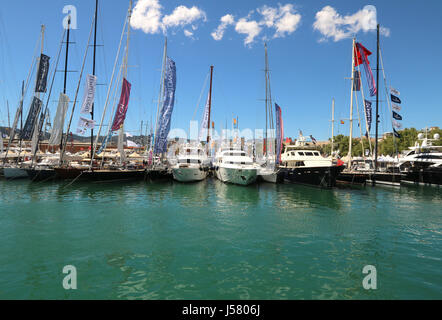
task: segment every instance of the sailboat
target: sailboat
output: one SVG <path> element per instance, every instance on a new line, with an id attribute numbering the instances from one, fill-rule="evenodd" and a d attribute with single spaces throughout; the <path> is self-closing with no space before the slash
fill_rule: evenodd
<path id="1" fill-rule="evenodd" d="M 33 150 L 33 156 L 31 166 L 26 171 L 29 178 L 34 182 L 47 181 L 55 179 L 57 175 L 55 169 L 53 168 L 59 164 L 58 158 L 56 154 L 44 157 L 40 162 L 37 158 L 38 144 L 40 141 L 41 137 L 45 132 L 43 126 L 45 118 L 49 115 L 49 111 L 48 107 L 50 100 L 57 69 L 62 48 L 64 42 L 66 43 L 65 52 L 64 77 L 63 92 L 59 94 L 59 99 L 56 114 L 54 120 L 54 125 L 48 142 L 48 146 L 60 146 L 60 152 L 61 148 L 63 133 L 63 127 L 69 102 L 69 98 L 67 95 L 67 81 L 70 38 L 70 30 L 71 20 L 69 16 L 66 30 L 64 29 L 53 73 L 46 106 L 41 115 L 40 124 L 37 130 L 37 140 Z"/>
<path id="2" fill-rule="evenodd" d="M 130 34 L 130 21 L 132 10 L 132 2 L 131 0 L 122 33 L 111 79 L 111 83 L 108 88 L 108 92 L 104 109 L 98 133 L 94 144 L 91 150 L 90 166 L 82 165 L 66 164 L 64 159 L 67 137 L 65 137 L 60 157 L 61 166 L 55 168 L 58 178 L 67 179 L 94 180 L 92 181 L 140 179 L 144 178 L 144 169 L 138 169 L 134 170 L 125 168 L 124 163 L 125 155 L 121 145 L 119 145 L 120 153 L 120 163 L 116 164 L 107 164 L 104 160 L 104 152 L 108 142 L 114 131 L 120 131 L 120 138 L 124 133 L 123 126 L 126 115 L 129 100 L 131 85 L 127 79 L 127 72 L 128 54 Z M 114 104 L 115 115 L 112 122 L 108 127 L 108 133 L 102 143 L 99 151 L 97 152 L 98 141 L 109 101 L 110 92 L 113 84 L 116 67 L 120 56 L 120 50 L 125 30 L 127 35 L 125 53 L 117 80 L 121 78 L 121 94 L 118 109 Z M 87 128 L 93 128 L 95 121 L 81 117 L 79 124 Z M 80 80 L 78 83 L 76 95 L 69 122 L 68 133 L 75 108 L 81 78 L 80 74 Z M 99 155 L 103 153 L 100 165 L 95 159 L 96 154 Z M 87 53 L 87 48 L 83 61 L 82 74 Z M 93 99 L 87 99 L 89 107 L 93 103 Z M 89 36 L 88 45 L 90 40 L 92 29 Z M 90 87 L 87 80 L 86 88 Z M 96 14 L 93 21 L 95 25 Z M 82 109 L 84 108 L 85 104 L 83 104 Z"/>
<path id="3" fill-rule="evenodd" d="M 274 130 L 273 116 L 272 107 L 272 99 L 270 83 L 270 72 L 269 68 L 268 59 L 267 44 L 265 44 L 265 81 L 266 89 L 265 102 L 266 120 L 265 137 L 263 145 L 264 147 L 264 159 L 265 161 L 263 165 L 259 167 L 258 172 L 259 178 L 266 182 L 275 183 L 282 182 L 282 174 L 279 173 L 279 170 L 276 165 L 277 160 L 276 157 L 276 149 L 273 148 L 275 140 L 273 136 Z M 269 128 L 270 130 L 270 138 L 269 135 Z M 281 140 L 284 137 L 280 137 Z"/>
<path id="4" fill-rule="evenodd" d="M 167 39 L 166 37 L 164 48 L 162 73 L 161 76 L 160 91 L 157 108 L 157 112 L 153 148 L 149 151 L 148 160 L 149 167 L 146 172 L 147 177 L 151 180 L 171 179 L 173 175 L 169 167 L 170 165 L 165 157 L 168 148 L 168 143 L 167 139 L 170 129 L 172 115 L 175 101 L 176 79 L 176 64 L 167 54 Z M 159 107 L 162 102 L 161 108 Z"/>
<path id="5" fill-rule="evenodd" d="M 198 142 L 196 146 L 188 145 L 184 146 L 178 156 L 177 163 L 172 168 L 173 178 L 178 181 L 183 182 L 201 181 L 207 177 L 209 171 L 210 163 L 206 150 L 205 151 Z M 207 101 L 203 115 L 203 119 L 201 127 L 199 141 L 206 139 L 207 146 L 207 150 L 210 144 L 210 118 L 211 112 L 212 90 L 213 66 L 210 66 L 210 86 Z M 207 130 L 207 140 L 204 136 L 205 130 Z"/>
<path id="6" fill-rule="evenodd" d="M 20 163 L 21 149 L 21 141 L 30 141 L 32 138 L 32 147 L 34 148 L 36 137 L 39 133 L 37 129 L 39 125 L 39 115 L 42 105 L 42 101 L 40 98 L 40 94 L 46 92 L 46 85 L 49 66 L 49 57 L 43 53 L 45 25 L 42 25 L 41 30 L 41 34 L 40 55 L 38 59 L 38 70 L 35 83 L 34 95 L 31 104 L 24 128 L 20 132 L 20 146 L 19 155 L 15 164 L 6 165 L 6 161 L 8 156 L 8 152 L 15 135 L 15 131 L 19 117 L 23 112 L 23 102 L 26 90 L 28 87 L 33 63 L 31 66 L 26 83 L 26 89 L 22 91 L 22 95 L 19 107 L 17 111 L 9 141 L 4 160 L 4 175 L 6 179 L 12 179 L 27 178 L 28 176 L 26 170 L 27 167 L 30 163 L 26 157 L 23 162 Z"/>

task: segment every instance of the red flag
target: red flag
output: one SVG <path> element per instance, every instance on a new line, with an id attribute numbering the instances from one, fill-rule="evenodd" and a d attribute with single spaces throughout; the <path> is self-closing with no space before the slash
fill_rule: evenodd
<path id="1" fill-rule="evenodd" d="M 369 56 L 373 53 L 371 52 L 359 43 L 360 48 L 358 51 L 357 47 L 356 45 L 354 49 L 355 53 L 355 67 L 359 66 L 360 64 L 364 63 L 364 61 L 361 53 L 360 50 L 361 48 L 363 52 L 363 54 L 367 57 Z M 369 64 L 368 58 L 367 60 L 366 58 L 367 63 Z"/>
<path id="2" fill-rule="evenodd" d="M 130 97 L 131 85 L 124 77 L 123 81 L 121 94 L 120 99 L 112 127 L 112 131 L 115 131 L 120 129 L 123 124 L 125 119 L 128 106 L 129 98 Z"/>

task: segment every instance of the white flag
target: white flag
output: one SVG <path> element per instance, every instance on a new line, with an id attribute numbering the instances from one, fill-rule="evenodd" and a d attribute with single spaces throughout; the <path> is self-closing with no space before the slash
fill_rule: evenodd
<path id="1" fill-rule="evenodd" d="M 76 134 L 84 135 L 86 133 L 86 129 L 78 128 L 77 127 Z"/>
<path id="2" fill-rule="evenodd" d="M 53 127 L 49 141 L 49 145 L 53 146 L 54 145 L 59 145 L 61 142 L 65 118 L 69 103 L 69 98 L 66 94 L 60 93 L 58 106 L 54 120 Z"/>
<path id="3" fill-rule="evenodd" d="M 393 121 L 393 126 L 398 129 L 402 128 L 402 124 L 401 124 L 398 122 L 394 120 Z"/>
<path id="4" fill-rule="evenodd" d="M 126 137 L 133 137 L 133 135 L 129 133 L 125 133 Z"/>
<path id="5" fill-rule="evenodd" d="M 83 117 L 80 117 L 78 125 L 80 127 L 82 127 L 86 129 L 94 129 L 96 122 L 95 120 L 91 120 Z"/>
<path id="6" fill-rule="evenodd" d="M 397 111 L 401 111 L 401 106 L 398 105 L 394 103 L 392 103 L 392 106 L 393 110 Z"/>
<path id="7" fill-rule="evenodd" d="M 390 90 L 392 94 L 399 96 L 400 94 L 400 92 L 392 87 L 390 87 Z"/>
<path id="8" fill-rule="evenodd" d="M 130 140 L 127 140 L 127 145 L 128 147 L 132 147 L 139 148 L 140 146 L 134 142 Z"/>
<path id="9" fill-rule="evenodd" d="M 93 75 L 87 75 L 86 82 L 81 110 L 82 115 L 83 114 L 87 114 L 92 112 L 92 106 L 94 102 L 95 93 L 97 77 Z"/>

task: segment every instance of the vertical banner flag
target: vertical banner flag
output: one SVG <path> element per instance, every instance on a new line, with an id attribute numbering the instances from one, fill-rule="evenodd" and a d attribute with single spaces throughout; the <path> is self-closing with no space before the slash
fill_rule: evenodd
<path id="1" fill-rule="evenodd" d="M 13 125 L 10 132 L 9 133 L 9 141 L 8 146 L 10 146 L 15 136 L 17 124 L 21 114 L 22 114 L 23 108 L 23 96 L 20 102 L 20 103 L 20 104 L 16 112 L 14 120 Z"/>
<path id="2" fill-rule="evenodd" d="M 392 103 L 392 109 L 399 112 L 401 111 L 401 106 L 398 105 L 394 103 Z"/>
<path id="3" fill-rule="evenodd" d="M 393 127 L 394 136 L 397 138 L 401 138 L 401 136 Z"/>
<path id="4" fill-rule="evenodd" d="M 21 139 L 24 140 L 30 140 L 32 137 L 35 126 L 35 122 L 39 114 L 42 105 L 42 101 L 36 97 L 34 96 L 24 127 L 22 132 L 21 133 Z"/>
<path id="5" fill-rule="evenodd" d="M 374 79 L 368 58 L 368 57 L 372 53 L 359 43 L 356 43 L 356 55 L 355 66 L 357 66 L 361 64 L 361 62 L 364 66 L 364 67 L 371 96 L 375 96 L 377 92 L 376 84 Z"/>
<path id="6" fill-rule="evenodd" d="M 78 126 L 87 129 L 93 129 L 95 126 L 95 120 L 91 120 L 80 116 Z"/>
<path id="7" fill-rule="evenodd" d="M 390 87 L 390 92 L 395 95 L 398 96 L 400 95 L 400 92 L 392 87 Z"/>
<path id="8" fill-rule="evenodd" d="M 391 95 L 391 101 L 394 103 L 401 104 L 401 100 L 396 96 L 392 94 Z"/>
<path id="9" fill-rule="evenodd" d="M 311 135 L 310 134 L 310 139 L 311 139 L 314 145 L 318 144 L 317 143 L 317 140 Z"/>
<path id="10" fill-rule="evenodd" d="M 88 114 L 92 112 L 92 106 L 94 102 L 94 101 L 96 86 L 97 77 L 93 75 L 87 75 L 86 80 L 85 88 L 84 92 L 82 105 L 81 110 L 81 114 Z"/>
<path id="11" fill-rule="evenodd" d="M 284 132 L 282 115 L 282 111 L 280 107 L 280 106 L 275 103 L 276 117 L 276 131 L 277 129 L 276 136 L 277 140 L 276 151 L 276 164 L 280 164 L 281 162 L 281 155 L 283 147 L 283 142 Z"/>
<path id="12" fill-rule="evenodd" d="M 397 120 L 402 120 L 402 116 L 397 113 L 394 111 L 393 112 L 393 118 Z"/>
<path id="13" fill-rule="evenodd" d="M 353 87 L 353 91 L 359 91 L 361 90 L 361 86 L 360 71 L 356 70 L 355 69 L 353 78 L 354 83 Z"/>
<path id="14" fill-rule="evenodd" d="M 208 126 L 209 110 L 209 102 L 210 94 L 209 92 L 206 103 L 203 115 L 199 136 L 199 141 L 206 141 L 208 133 L 207 130 Z"/>
<path id="15" fill-rule="evenodd" d="M 37 75 L 37 80 L 35 90 L 35 92 L 46 92 L 47 82 L 48 73 L 49 69 L 49 63 L 50 57 L 43 54 L 41 54 L 40 58 L 39 69 Z"/>
<path id="16" fill-rule="evenodd" d="M 61 144 L 63 130 L 65 119 L 65 118 L 69 103 L 69 98 L 66 94 L 60 93 L 58 105 L 51 134 L 48 144 L 52 146 Z"/>
<path id="17" fill-rule="evenodd" d="M 112 131 L 116 131 L 120 129 L 121 128 L 123 124 L 125 119 L 128 106 L 129 98 L 130 97 L 131 85 L 124 77 L 123 80 L 122 89 L 120 99 L 118 106 L 112 126 Z"/>
<path id="18" fill-rule="evenodd" d="M 372 104 L 370 101 L 366 100 L 364 100 L 365 104 L 365 110 L 367 122 L 367 128 L 366 137 L 368 138 L 371 129 L 372 117 Z"/>
<path id="19" fill-rule="evenodd" d="M 164 81 L 164 91 L 163 102 L 158 119 L 158 124 L 157 129 L 155 134 L 156 138 L 154 148 L 154 153 L 157 154 L 163 153 L 167 151 L 167 137 L 169 133 L 170 129 L 171 119 L 172 114 L 174 105 L 176 85 L 176 65 L 174 61 L 167 56 L 165 69 L 166 71 Z"/>
<path id="20" fill-rule="evenodd" d="M 393 122 L 393 126 L 398 129 L 400 129 L 402 127 L 401 123 L 398 122 L 394 120 L 392 120 Z"/>

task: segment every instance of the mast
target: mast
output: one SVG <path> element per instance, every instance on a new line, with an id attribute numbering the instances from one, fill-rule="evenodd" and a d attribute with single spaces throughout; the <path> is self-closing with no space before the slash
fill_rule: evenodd
<path id="1" fill-rule="evenodd" d="M 98 8 L 98 0 L 96 0 L 95 10 L 94 27 L 94 36 L 93 55 L 93 71 L 92 73 L 95 77 L 96 67 L 96 48 L 97 28 Z M 94 120 L 94 103 L 92 103 L 91 110 L 91 120 Z M 91 130 L 91 152 L 92 154 L 93 142 L 93 127 Z"/>
<path id="2" fill-rule="evenodd" d="M 333 159 L 334 143 L 334 121 L 335 123 L 334 116 L 335 104 L 335 100 L 333 97 L 332 102 L 332 132 L 331 149 L 331 155 Z"/>
<path id="3" fill-rule="evenodd" d="M 349 142 L 348 165 L 348 169 L 351 170 L 352 149 L 352 143 L 353 123 L 353 99 L 354 79 L 355 59 L 355 38 L 353 38 L 352 49 L 352 58 L 351 79 L 351 90 L 350 111 L 350 127 Z"/>
<path id="4" fill-rule="evenodd" d="M 380 49 L 379 36 L 379 23 L 377 26 L 377 58 L 376 79 L 376 115 L 375 119 L 376 123 L 375 142 L 375 172 L 377 172 L 378 166 L 378 134 L 379 114 L 379 86 L 378 88 L 379 80 L 379 53 Z M 375 180 L 373 178 L 373 184 L 375 184 Z"/>
<path id="5" fill-rule="evenodd" d="M 69 15 L 68 21 L 67 32 L 66 45 L 65 58 L 64 75 L 64 79 L 63 94 L 67 95 L 66 94 L 67 78 L 67 76 L 68 58 L 69 54 L 69 48 L 70 30 L 71 18 Z M 61 133 L 60 150 L 60 155 L 63 148 L 63 129 Z"/>
<path id="6" fill-rule="evenodd" d="M 6 101 L 7 107 L 8 122 L 9 134 L 10 134 L 11 127 L 10 124 L 10 115 L 9 108 L 9 104 L 8 100 Z"/>
<path id="7" fill-rule="evenodd" d="M 268 58 L 267 49 L 267 45 L 265 42 L 265 84 L 266 88 L 265 97 L 265 110 L 266 118 L 265 137 L 265 153 L 263 154 L 266 158 L 267 160 L 268 152 L 268 79 L 267 75 L 268 71 Z"/>
<path id="8" fill-rule="evenodd" d="M 213 69 L 215 67 L 211 66 L 210 69 L 210 81 L 209 98 L 209 106 L 207 130 L 207 143 L 209 143 L 210 135 L 210 127 L 211 111 L 211 107 L 212 91 L 212 87 Z"/>
<path id="9" fill-rule="evenodd" d="M 130 22 L 132 11 L 132 0 L 130 2 L 130 4 L 128 14 L 127 33 L 126 42 L 126 46 L 125 55 L 123 63 L 122 78 L 125 79 L 127 78 L 128 64 L 129 51 L 130 35 Z M 124 121 L 120 129 L 118 140 L 118 147 L 120 154 L 120 163 L 124 162 L 125 160 L 124 147 Z"/>

